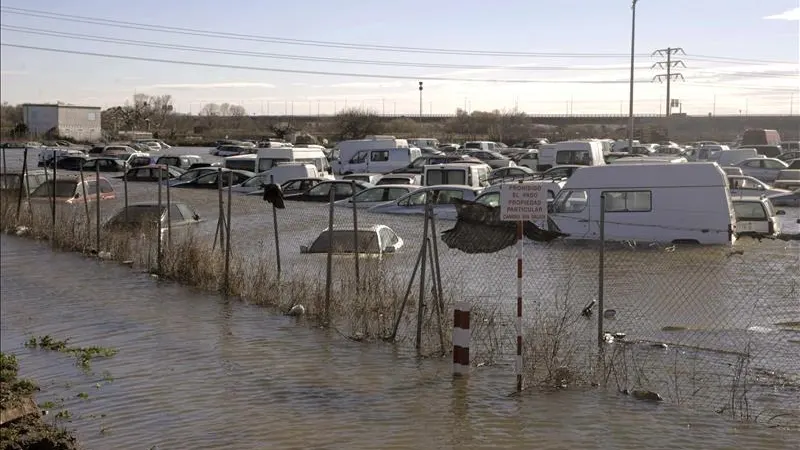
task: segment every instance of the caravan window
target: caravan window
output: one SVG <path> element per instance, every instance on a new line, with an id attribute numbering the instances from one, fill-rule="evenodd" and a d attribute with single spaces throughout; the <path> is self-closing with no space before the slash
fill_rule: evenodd
<path id="1" fill-rule="evenodd" d="M 585 209 L 588 202 L 588 196 L 586 191 L 578 190 L 571 190 L 567 191 L 563 191 L 559 194 L 559 198 L 554 208 L 554 213 L 580 213 Z"/>
<path id="2" fill-rule="evenodd" d="M 374 162 L 384 162 L 389 161 L 389 151 L 387 150 L 379 150 L 377 151 L 372 151 L 371 154 L 371 161 Z"/>
<path id="3" fill-rule="evenodd" d="M 586 150 L 566 150 L 556 152 L 556 164 L 561 165 L 591 165 L 591 153 Z"/>
<path id="4" fill-rule="evenodd" d="M 626 191 L 624 192 L 605 192 L 606 199 L 605 208 L 605 212 L 648 212 L 652 210 L 652 195 L 650 191 Z"/>
<path id="5" fill-rule="evenodd" d="M 360 151 L 353 156 L 349 162 L 349 163 L 354 164 L 360 164 L 366 162 L 367 156 L 368 156 L 368 152 L 364 151 Z"/>
<path id="6" fill-rule="evenodd" d="M 225 159 L 225 167 L 231 169 L 238 170 L 242 170 L 253 171 L 255 167 L 255 160 L 251 159 L 243 159 L 239 160 Z"/>

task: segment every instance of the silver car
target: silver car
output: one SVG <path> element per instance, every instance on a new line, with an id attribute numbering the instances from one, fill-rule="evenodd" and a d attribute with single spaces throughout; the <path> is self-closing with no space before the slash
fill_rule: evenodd
<path id="1" fill-rule="evenodd" d="M 419 186 L 409 185 L 382 185 L 369 188 L 357 193 L 349 198 L 334 202 L 335 206 L 351 208 L 368 208 L 388 202 L 396 200 L 420 188 Z"/>
<path id="2" fill-rule="evenodd" d="M 752 196 L 759 196 L 764 195 L 768 196 L 786 193 L 789 191 L 781 189 L 774 188 L 759 180 L 750 176 L 728 176 L 728 181 L 730 192 L 732 197 Z"/>
<path id="3" fill-rule="evenodd" d="M 788 164 L 785 162 L 775 158 L 765 158 L 749 158 L 736 165 L 741 168 L 744 175 L 754 177 L 765 182 L 774 182 L 780 171 L 788 168 Z"/>
<path id="4" fill-rule="evenodd" d="M 424 214 L 426 203 L 430 201 L 434 215 L 440 219 L 455 220 L 457 216 L 455 205 L 455 199 L 460 199 L 472 201 L 480 194 L 481 189 L 460 185 L 440 185 L 423 187 L 396 200 L 368 208 L 368 212 L 392 214 Z"/>

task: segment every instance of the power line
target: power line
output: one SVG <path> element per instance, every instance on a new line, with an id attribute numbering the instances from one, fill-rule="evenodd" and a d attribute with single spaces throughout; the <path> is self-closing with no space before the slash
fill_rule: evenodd
<path id="1" fill-rule="evenodd" d="M 120 28 L 125 28 L 153 32 L 158 32 L 223 39 L 234 39 L 248 41 L 274 43 L 278 44 L 377 51 L 409 53 L 474 56 L 549 58 L 627 58 L 629 54 L 619 53 L 510 52 L 502 51 L 409 47 L 385 45 L 363 44 L 329 41 L 307 40 L 277 37 L 251 35 L 216 31 L 212 32 L 198 29 L 149 24 L 59 13 L 31 9 L 3 6 L 0 9 L 3 13 L 39 18 Z M 775 61 L 719 56 L 691 55 L 687 57 L 696 60 L 708 60 L 708 62 L 733 62 L 757 64 L 796 64 L 796 61 Z M 649 56 L 644 53 L 637 56 Z"/>
<path id="2" fill-rule="evenodd" d="M 260 67 L 237 65 L 208 63 L 192 61 L 172 60 L 124 55 L 116 55 L 100 53 L 32 46 L 0 42 L 0 46 L 55 53 L 89 56 L 105 58 L 192 66 L 261 71 L 266 72 L 289 73 L 312 75 L 335 76 L 365 78 L 437 81 L 470 82 L 521 84 L 628 84 L 629 80 L 579 80 L 575 81 L 563 80 L 497 79 L 484 79 L 393 75 L 318 71 Z M 748 86 L 702 83 L 694 83 L 694 86 L 750 89 L 793 92 L 796 90 L 789 88 L 773 88 L 765 86 Z M 650 81 L 640 80 L 635 83 L 644 83 Z"/>
<path id="3" fill-rule="evenodd" d="M 97 42 L 186 51 L 217 54 L 267 58 L 319 62 L 409 67 L 422 68 L 455 69 L 483 70 L 498 69 L 513 71 L 569 71 L 578 70 L 583 71 L 620 70 L 625 68 L 613 67 L 582 67 L 560 66 L 498 66 L 412 62 L 377 60 L 369 60 L 307 56 L 258 52 L 174 44 L 166 44 L 150 41 L 133 40 L 94 35 L 53 31 L 27 27 L 12 26 L 3 24 L 0 28 L 9 31 L 44 36 L 59 37 Z"/>
<path id="4" fill-rule="evenodd" d="M 629 55 L 612 53 L 566 53 L 558 52 L 550 53 L 542 52 L 538 53 L 526 52 L 486 51 L 459 49 L 427 48 L 366 44 L 362 44 L 328 41 L 309 40 L 264 36 L 259 36 L 216 31 L 212 32 L 197 29 L 148 24 L 58 13 L 53 13 L 45 11 L 3 6 L 0 9 L 5 13 L 33 17 L 121 28 L 139 29 L 144 31 L 159 32 L 216 38 L 238 39 L 239 40 L 319 47 L 410 53 L 444 54 L 468 56 L 529 57 L 570 58 L 585 58 L 596 57 L 619 58 L 625 57 Z"/>
<path id="5" fill-rule="evenodd" d="M 171 60 L 155 58 L 101 53 L 33 46 L 0 42 L 0 46 L 57 53 L 90 56 L 117 59 L 182 65 L 260 71 L 282 73 L 368 78 L 392 79 L 396 80 L 472 82 L 516 84 L 628 84 L 629 80 L 556 80 L 510 79 L 485 79 L 425 76 L 414 76 L 375 74 L 321 71 L 260 67 L 226 64 L 209 63 L 193 61 Z M 647 81 L 640 80 L 635 83 L 642 83 Z"/>

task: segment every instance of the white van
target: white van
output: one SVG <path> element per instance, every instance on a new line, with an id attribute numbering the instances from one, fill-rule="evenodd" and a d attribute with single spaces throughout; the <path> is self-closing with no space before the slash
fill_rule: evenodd
<path id="1" fill-rule="evenodd" d="M 364 150 L 359 151 L 353 155 L 350 159 L 340 159 L 338 164 L 335 164 L 335 172 L 339 174 L 366 173 L 384 173 L 405 167 L 417 158 L 421 156 L 421 149 L 414 147 L 406 147 L 402 148 L 395 148 Z"/>
<path id="2" fill-rule="evenodd" d="M 304 178 L 328 178 L 332 179 L 332 176 L 325 174 L 321 174 L 314 165 L 305 163 L 282 163 L 269 170 L 259 173 L 257 176 L 263 180 L 265 184 L 272 182 L 280 185 L 291 179 Z"/>
<path id="3" fill-rule="evenodd" d="M 726 145 L 712 144 L 707 144 L 709 145 L 704 145 L 692 151 L 691 158 L 692 161 L 713 161 L 717 157 L 717 153 L 722 152 L 730 151 L 730 147 Z"/>
<path id="4" fill-rule="evenodd" d="M 352 140 L 347 140 L 338 142 L 333 150 L 332 155 L 334 160 L 345 161 L 350 159 L 358 152 L 364 150 L 398 148 L 406 148 L 411 147 L 405 139 L 397 139 L 393 136 L 368 136 L 364 139 Z"/>
<path id="5" fill-rule="evenodd" d="M 438 164 L 434 165 L 424 165 L 422 184 L 424 186 L 449 185 L 463 185 L 478 188 L 484 188 L 489 186 L 488 179 L 488 175 L 492 168 L 486 164 Z"/>
<path id="6" fill-rule="evenodd" d="M 257 166 L 257 155 L 253 154 L 243 155 L 231 156 L 224 158 L 223 167 L 226 168 L 236 170 L 244 170 L 252 172 L 257 172 L 256 168 Z"/>
<path id="7" fill-rule="evenodd" d="M 461 148 L 463 150 L 472 150 L 495 151 L 500 148 L 496 142 L 490 141 L 469 141 L 464 144 Z"/>
<path id="8" fill-rule="evenodd" d="M 542 145 L 539 149 L 539 161 L 537 170 L 542 172 L 559 165 L 579 165 L 590 166 L 605 165 L 603 150 L 603 145 L 600 141 L 594 140 L 578 140 L 574 141 L 565 141 L 552 144 Z"/>
<path id="9" fill-rule="evenodd" d="M 549 228 L 568 234 L 567 239 L 596 240 L 600 238 L 601 194 L 605 194 L 605 239 L 611 241 L 632 241 L 713 244 L 731 244 L 735 243 L 736 219 L 728 188 L 727 177 L 716 163 L 694 163 L 668 164 L 615 165 L 587 167 L 575 172 L 555 199 L 549 212 Z"/>
<path id="10" fill-rule="evenodd" d="M 260 173 L 271 169 L 283 163 L 305 163 L 314 165 L 320 174 L 326 174 L 330 173 L 330 166 L 324 152 L 318 148 L 288 147 L 283 147 L 279 148 L 262 148 L 257 151 L 257 164 L 255 172 Z"/>
<path id="11" fill-rule="evenodd" d="M 734 166 L 747 159 L 760 157 L 755 149 L 732 149 L 730 150 L 721 151 L 712 155 L 711 159 L 721 166 Z"/>

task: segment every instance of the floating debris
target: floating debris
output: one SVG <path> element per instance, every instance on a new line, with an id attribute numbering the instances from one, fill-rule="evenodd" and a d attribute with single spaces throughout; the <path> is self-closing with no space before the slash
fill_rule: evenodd
<path id="1" fill-rule="evenodd" d="M 30 228 L 25 226 L 17 226 L 15 230 L 15 234 L 18 236 L 23 236 L 28 234 L 30 230 Z"/>
<path id="2" fill-rule="evenodd" d="M 603 317 L 606 319 L 615 319 L 616 317 L 616 310 L 614 309 L 607 309 L 603 311 Z"/>
<path id="3" fill-rule="evenodd" d="M 296 317 L 301 316 L 305 314 L 305 309 L 303 305 L 299 304 L 292 306 L 286 315 L 289 316 Z"/>

